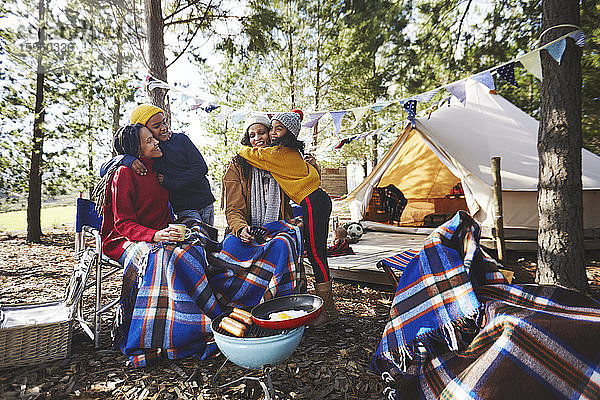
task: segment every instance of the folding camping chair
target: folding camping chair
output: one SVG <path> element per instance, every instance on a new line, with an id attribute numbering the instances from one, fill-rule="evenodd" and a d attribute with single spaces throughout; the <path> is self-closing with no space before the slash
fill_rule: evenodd
<path id="1" fill-rule="evenodd" d="M 100 316 L 119 302 L 118 298 L 102 306 L 101 300 L 102 284 L 108 277 L 123 269 L 122 265 L 106 256 L 102 253 L 100 231 L 102 220 L 96 211 L 96 205 L 93 201 L 78 197 L 76 205 L 76 219 L 75 252 L 77 261 L 91 267 L 86 270 L 86 276 L 82 278 L 82 282 L 85 286 L 84 290 L 88 289 L 95 286 L 95 300 L 93 322 L 93 327 L 83 318 L 82 303 L 82 298 L 77 309 L 77 314 L 76 318 L 80 323 L 83 329 L 94 342 L 96 348 L 100 347 L 101 320 Z M 95 268 L 95 280 L 88 284 L 87 281 L 87 274 Z M 103 273 L 103 268 L 109 269 Z M 93 245 L 90 243 L 92 238 L 93 240 Z"/>
<path id="2" fill-rule="evenodd" d="M 403 272 L 408 264 L 418 253 L 418 251 L 410 249 L 401 252 L 397 254 L 383 259 L 377 262 L 376 266 L 384 271 L 390 282 L 394 287 L 398 287 L 399 281 L 393 269 Z"/>

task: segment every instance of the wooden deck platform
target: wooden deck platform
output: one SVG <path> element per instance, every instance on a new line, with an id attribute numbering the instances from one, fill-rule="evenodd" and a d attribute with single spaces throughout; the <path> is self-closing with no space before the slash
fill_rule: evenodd
<path id="1" fill-rule="evenodd" d="M 410 249 L 420 249 L 426 236 L 418 234 L 390 233 L 386 232 L 366 231 L 358 243 L 351 246 L 356 254 L 352 255 L 335 257 L 329 257 L 328 262 L 334 279 L 342 279 L 388 286 L 392 286 L 390 281 L 383 271 L 376 266 L 377 262 L 382 259 L 396 254 L 402 251 Z M 312 270 L 310 264 L 305 262 L 307 273 L 312 274 Z"/>

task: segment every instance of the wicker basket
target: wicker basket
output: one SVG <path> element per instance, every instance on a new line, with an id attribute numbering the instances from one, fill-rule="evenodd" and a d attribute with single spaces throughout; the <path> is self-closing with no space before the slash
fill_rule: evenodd
<path id="1" fill-rule="evenodd" d="M 0 369 L 31 365 L 49 361 L 63 359 L 69 356 L 71 350 L 72 334 L 72 324 L 71 311 L 62 301 L 37 305 L 29 305 L 6 307 L 1 307 L 2 317 L 0 322 L 4 321 L 0 328 Z M 17 321 L 7 326 L 6 321 L 12 319 Z M 18 320 L 23 320 L 22 325 Z"/>

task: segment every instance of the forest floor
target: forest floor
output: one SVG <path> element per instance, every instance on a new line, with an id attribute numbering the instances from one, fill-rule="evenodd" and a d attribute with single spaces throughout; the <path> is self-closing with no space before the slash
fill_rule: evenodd
<path id="1" fill-rule="evenodd" d="M 261 373 L 242 368 L 228 362 L 213 382 L 215 374 L 226 358 L 222 355 L 206 361 L 187 359 L 175 362 L 165 361 L 149 368 L 134 369 L 127 365 L 123 355 L 110 349 L 109 327 L 111 322 L 108 318 L 104 322 L 104 331 L 101 350 L 94 350 L 92 343 L 78 326 L 74 327 L 71 355 L 66 359 L 33 366 L 0 370 L 0 399 L 68 398 L 187 399 L 243 399 L 246 385 L 241 382 L 225 388 L 216 387 L 246 375 L 258 377 Z M 334 290 L 341 316 L 338 323 L 319 330 L 307 329 L 299 346 L 289 359 L 273 368 L 272 376 L 278 399 L 383 399 L 381 379 L 370 371 L 369 364 L 385 326 L 393 293 L 384 288 L 348 282 L 335 281 Z M 23 233 L 15 234 L 0 233 L 0 304 L 4 305 L 41 303 L 61 299 L 74 264 L 73 233 L 64 227 L 48 232 L 43 238 L 43 244 L 27 244 Z M 535 254 L 509 253 L 509 260 L 505 267 L 515 271 L 515 283 L 533 282 L 535 270 Z M 585 257 L 591 292 L 594 296 L 600 295 L 600 253 L 593 253 Z M 104 293 L 109 298 L 116 298 L 119 292 L 119 278 L 114 277 Z M 91 298 L 88 294 L 85 301 L 89 308 Z M 309 290 L 313 284 L 309 276 Z"/>

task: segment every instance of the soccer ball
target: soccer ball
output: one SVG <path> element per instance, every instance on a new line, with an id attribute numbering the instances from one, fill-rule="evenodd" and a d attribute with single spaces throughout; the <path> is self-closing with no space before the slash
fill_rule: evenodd
<path id="1" fill-rule="evenodd" d="M 345 228 L 349 237 L 357 241 L 361 238 L 364 232 L 364 230 L 361 224 L 357 222 L 351 222 L 345 226 Z"/>

